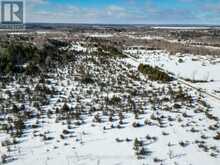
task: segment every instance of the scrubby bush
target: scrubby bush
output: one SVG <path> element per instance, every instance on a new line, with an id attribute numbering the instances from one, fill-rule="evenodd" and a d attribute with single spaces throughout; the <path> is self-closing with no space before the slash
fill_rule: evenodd
<path id="1" fill-rule="evenodd" d="M 213 138 L 216 140 L 220 140 L 220 133 L 216 133 L 218 134 Z"/>

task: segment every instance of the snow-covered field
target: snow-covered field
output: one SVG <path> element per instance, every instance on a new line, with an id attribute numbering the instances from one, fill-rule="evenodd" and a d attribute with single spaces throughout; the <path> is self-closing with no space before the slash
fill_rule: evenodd
<path id="1" fill-rule="evenodd" d="M 21 138 L 17 138 L 18 142 L 17 144 L 6 146 L 1 145 L 0 154 L 9 156 L 9 160 L 6 164 L 13 165 L 100 165 L 145 165 L 149 164 L 176 165 L 208 165 L 218 165 L 220 161 L 220 142 L 215 138 L 220 130 L 219 116 L 217 112 L 220 107 L 220 103 L 204 98 L 197 91 L 180 84 L 176 81 L 164 84 L 159 82 L 153 82 L 149 80 L 137 71 L 137 66 L 141 63 L 148 63 L 152 65 L 157 65 L 181 77 L 198 79 L 213 80 L 216 84 L 220 79 L 218 72 L 220 68 L 218 64 L 212 64 L 207 58 L 195 60 L 193 56 L 182 57 L 170 56 L 164 52 L 157 51 L 153 52 L 147 51 L 136 56 L 139 62 L 134 61 L 130 58 L 114 59 L 108 58 L 79 56 L 75 63 L 62 69 L 58 69 L 57 73 L 51 74 L 45 83 L 47 87 L 56 91 L 55 95 L 48 95 L 48 104 L 41 106 L 39 114 L 34 118 L 27 120 L 25 124 L 26 128 Z M 18 89 L 24 91 L 25 88 L 29 87 L 31 91 L 35 90 L 36 85 L 44 85 L 39 82 L 35 81 L 31 84 L 27 81 L 22 85 L 15 81 L 1 90 L 3 99 L 10 99 L 8 89 L 12 94 Z M 88 74 L 93 79 L 94 83 L 83 83 L 78 79 Z M 0 142 L 13 139 L 3 131 L 0 134 Z M 78 45 L 72 45 L 72 49 L 79 51 L 86 50 L 82 46 Z M 26 99 L 25 107 L 32 107 L 29 109 L 35 110 L 31 103 Z M 5 119 L 13 114 L 1 113 L 1 119 Z M 180 57 L 184 62 L 179 63 Z M 205 101 L 212 106 L 204 104 Z M 37 127 L 32 128 L 34 123 Z M 65 105 L 69 106 L 64 108 Z"/>
<path id="2" fill-rule="evenodd" d="M 130 54 L 135 55 L 140 63 L 145 63 L 162 68 L 167 71 L 173 73 L 178 78 L 188 79 L 198 81 L 205 81 L 202 83 L 194 83 L 194 86 L 210 92 L 219 96 L 220 96 L 220 73 L 219 75 L 220 67 L 220 58 L 216 56 L 217 57 L 211 56 L 198 56 L 187 54 L 183 55 L 179 54 L 175 55 L 171 55 L 168 53 L 164 51 L 159 51 L 137 50 L 128 50 L 125 52 Z"/>
<path id="3" fill-rule="evenodd" d="M 86 33 L 83 35 L 90 37 L 104 38 L 114 37 L 114 34 L 108 33 Z"/>

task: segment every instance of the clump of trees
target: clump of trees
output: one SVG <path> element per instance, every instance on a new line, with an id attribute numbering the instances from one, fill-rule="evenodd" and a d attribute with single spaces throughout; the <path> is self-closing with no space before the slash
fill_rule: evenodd
<path id="1" fill-rule="evenodd" d="M 138 159 L 142 159 L 146 156 L 150 155 L 151 154 L 151 150 L 150 152 L 147 148 L 144 147 L 144 142 L 140 140 L 137 139 L 137 137 L 134 141 L 134 145 L 133 148 Z"/>
<path id="2" fill-rule="evenodd" d="M 94 38 L 90 38 L 91 43 L 89 44 L 93 43 L 93 47 L 94 45 L 97 49 L 97 52 L 94 53 L 101 57 L 106 57 L 121 58 L 125 57 L 122 52 L 122 50 L 120 46 L 121 44 L 122 46 L 122 43 L 116 42 L 111 39 L 106 39 Z"/>
<path id="3" fill-rule="evenodd" d="M 112 105 L 116 105 L 120 104 L 121 100 L 121 98 L 116 96 L 114 96 L 110 99 L 107 98 L 106 100 L 108 104 Z"/>
<path id="4" fill-rule="evenodd" d="M 71 60 L 72 60 L 73 56 L 68 52 L 63 50 L 59 48 L 63 46 L 66 45 L 57 41 L 51 40 L 46 41 L 41 47 L 40 47 L 32 43 L 14 40 L 11 41 L 8 41 L 0 44 L 0 75 L 14 74 L 21 73 L 25 73 L 28 75 L 39 75 L 39 73 L 45 70 L 46 71 L 59 65 L 62 65 Z"/>
<path id="5" fill-rule="evenodd" d="M 7 73 L 5 74 L 12 72 L 19 72 L 23 71 L 21 66 L 25 64 L 28 61 L 37 61 L 41 59 L 37 58 L 37 49 L 32 44 L 18 43 L 11 42 L 7 44 L 9 45 L 1 45 L 0 52 L 0 71 L 3 73 Z"/>
<path id="6" fill-rule="evenodd" d="M 149 65 L 145 64 L 140 64 L 138 68 L 139 71 L 145 75 L 147 75 L 150 80 L 155 81 L 169 82 L 173 80 L 174 78 L 170 76 L 165 72 L 163 71 L 158 67 L 153 67 Z"/>
<path id="7" fill-rule="evenodd" d="M 118 57 L 124 57 L 123 53 L 118 49 L 113 46 L 101 45 L 98 49 L 97 53 L 98 53 L 99 56 L 103 56 Z"/>
<path id="8" fill-rule="evenodd" d="M 96 81 L 93 80 L 91 75 L 87 74 L 85 75 L 84 75 L 81 81 L 82 83 L 87 84 L 92 84 Z"/>

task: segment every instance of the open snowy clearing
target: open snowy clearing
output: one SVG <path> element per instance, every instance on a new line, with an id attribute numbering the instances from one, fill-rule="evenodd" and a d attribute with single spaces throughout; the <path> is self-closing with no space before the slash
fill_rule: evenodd
<path id="1" fill-rule="evenodd" d="M 214 94 L 218 96 L 220 96 L 220 73 L 219 75 L 220 67 L 220 60 L 218 57 L 206 56 L 196 56 L 188 54 L 184 55 L 171 55 L 168 53 L 164 51 L 157 51 L 137 50 L 128 50 L 125 52 L 134 55 L 138 59 L 139 63 L 144 63 L 148 64 L 162 68 L 167 71 L 174 74 L 178 78 L 188 79 L 193 81 L 197 81 L 199 82 L 193 84 L 193 86 L 200 88 Z M 200 84 L 199 81 L 204 81 Z"/>

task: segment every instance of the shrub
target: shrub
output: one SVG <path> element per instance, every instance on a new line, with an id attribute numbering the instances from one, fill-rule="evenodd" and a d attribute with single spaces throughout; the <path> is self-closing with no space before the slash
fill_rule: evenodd
<path id="1" fill-rule="evenodd" d="M 95 81 L 92 79 L 91 75 L 85 75 L 81 81 L 82 83 L 87 84 L 93 84 Z"/>
<path id="2" fill-rule="evenodd" d="M 119 97 L 115 96 L 114 96 L 109 100 L 109 104 L 112 105 L 118 105 L 121 101 L 121 99 Z"/>
<path id="3" fill-rule="evenodd" d="M 71 132 L 67 130 L 63 130 L 63 134 L 66 135 L 70 133 Z"/>
<path id="4" fill-rule="evenodd" d="M 220 140 L 220 133 L 216 133 L 218 134 L 213 138 L 216 140 Z"/>
<path id="5" fill-rule="evenodd" d="M 138 127 L 141 127 L 141 124 L 137 122 L 135 122 L 131 125 L 136 128 Z"/>

